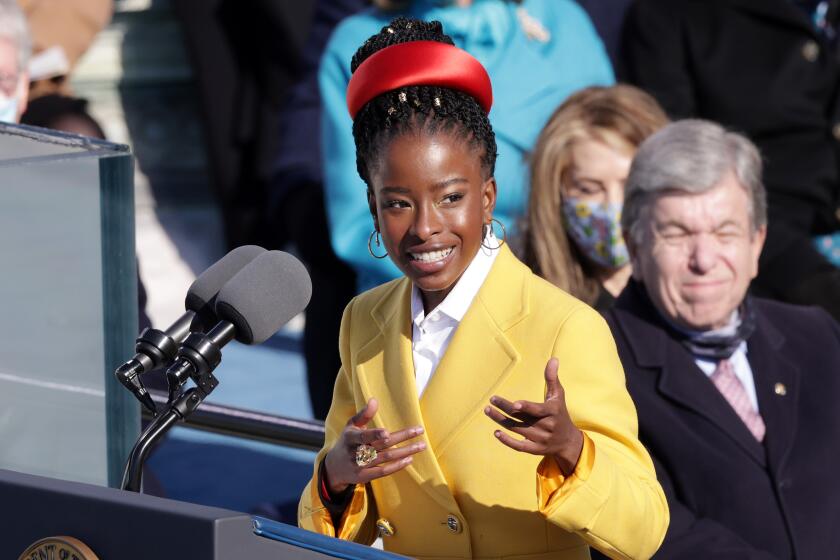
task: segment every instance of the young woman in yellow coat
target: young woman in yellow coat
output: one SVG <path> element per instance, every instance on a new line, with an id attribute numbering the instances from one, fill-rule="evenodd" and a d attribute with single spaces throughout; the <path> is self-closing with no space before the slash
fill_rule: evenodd
<path id="1" fill-rule="evenodd" d="M 487 115 L 492 101 L 489 78 L 477 60 L 453 46 L 438 24 L 400 18 L 365 43 L 355 55 L 347 102 L 354 124 L 359 174 L 366 181 L 374 228 L 369 249 L 377 257 L 389 256 L 406 276 L 359 295 L 345 309 L 340 336 L 341 365 L 326 426 L 326 440 L 299 506 L 300 527 L 368 544 L 381 535 L 386 550 L 424 558 L 588 558 L 590 545 L 615 558 L 646 558 L 656 552 L 668 525 L 668 508 L 649 456 L 638 440 L 636 415 L 609 330 L 595 311 L 531 273 L 493 233 L 495 142 Z"/>

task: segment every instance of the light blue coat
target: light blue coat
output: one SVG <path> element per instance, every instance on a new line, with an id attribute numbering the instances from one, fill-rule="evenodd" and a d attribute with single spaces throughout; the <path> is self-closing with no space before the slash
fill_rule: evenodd
<path id="1" fill-rule="evenodd" d="M 489 117 L 499 146 L 495 175 L 499 187 L 495 216 L 503 222 L 510 237 L 527 204 L 528 188 L 527 156 L 543 126 L 555 108 L 573 92 L 591 85 L 612 85 L 614 78 L 607 54 L 587 15 L 576 3 L 570 0 L 526 0 L 520 5 L 550 33 L 550 39 L 544 43 L 526 36 L 517 13 L 517 4 L 500 0 L 475 0 L 469 8 L 459 8 L 430 0 L 414 0 L 406 15 L 426 20 L 438 20 L 457 45 L 474 55 L 488 70 L 493 86 L 494 103 Z M 359 292 L 399 276 L 399 272 L 390 259 L 375 260 L 368 252 L 367 242 L 374 225 L 367 206 L 366 187 L 356 171 L 355 148 L 345 94 L 351 74 L 350 61 L 358 47 L 399 14 L 371 9 L 346 19 L 337 27 L 326 48 L 319 70 L 319 83 L 323 108 L 322 131 L 325 195 L 332 244 L 337 255 L 352 266 L 357 273 Z"/>

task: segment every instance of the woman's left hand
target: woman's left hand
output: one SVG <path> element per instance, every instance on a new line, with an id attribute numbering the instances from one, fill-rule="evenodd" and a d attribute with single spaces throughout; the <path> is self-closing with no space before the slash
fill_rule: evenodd
<path id="1" fill-rule="evenodd" d="M 566 407 L 564 390 L 557 375 L 559 361 L 555 358 L 550 358 L 545 369 L 546 395 L 543 403 L 520 400 L 512 402 L 500 396 L 493 396 L 490 400 L 491 406 L 485 408 L 484 413 L 507 430 L 526 438 L 520 441 L 501 430 L 496 430 L 495 435 L 502 443 L 517 451 L 533 454 L 553 457 L 566 477 L 574 471 L 581 453 L 583 444 L 583 434 L 573 423 Z"/>

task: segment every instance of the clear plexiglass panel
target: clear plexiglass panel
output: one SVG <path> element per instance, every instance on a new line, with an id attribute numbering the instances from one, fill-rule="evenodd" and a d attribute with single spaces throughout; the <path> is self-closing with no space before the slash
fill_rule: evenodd
<path id="1" fill-rule="evenodd" d="M 123 464 L 139 428 L 139 408 L 113 378 L 113 369 L 132 354 L 137 327 L 136 276 L 134 242 L 132 159 L 127 147 L 25 127 L 0 125 L 0 288 L 4 312 L 0 327 L 0 468 L 96 484 L 118 484 Z"/>

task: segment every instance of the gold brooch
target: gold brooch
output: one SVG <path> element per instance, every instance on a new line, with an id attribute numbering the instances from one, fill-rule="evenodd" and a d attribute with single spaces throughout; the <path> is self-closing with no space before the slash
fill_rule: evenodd
<path id="1" fill-rule="evenodd" d="M 389 537 L 395 535 L 395 530 L 392 524 L 385 518 L 381 518 L 376 521 L 376 526 L 380 537 Z"/>

